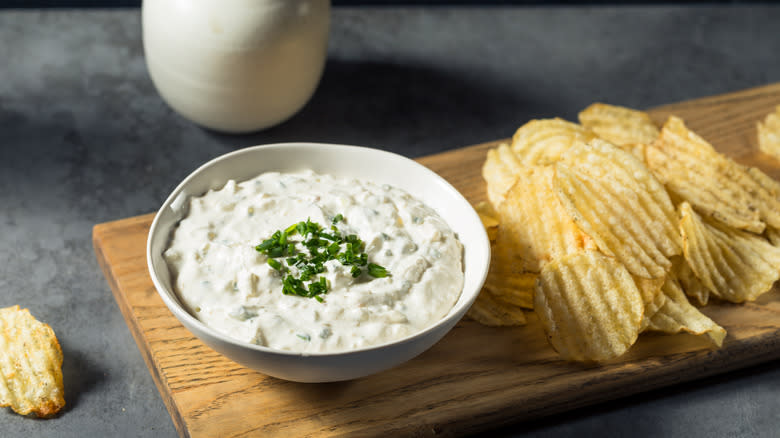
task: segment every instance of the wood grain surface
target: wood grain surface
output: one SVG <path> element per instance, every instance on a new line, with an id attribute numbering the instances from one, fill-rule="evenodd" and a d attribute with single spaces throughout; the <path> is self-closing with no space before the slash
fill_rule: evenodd
<path id="1" fill-rule="evenodd" d="M 146 269 L 145 250 L 146 238 L 152 214 L 96 225 L 92 234 L 97 259 L 181 436 L 203 437 L 220 436 L 458 436 L 550 414 L 780 358 L 780 291 L 776 288 L 756 302 L 742 305 L 714 304 L 702 310 L 729 331 L 723 349 L 711 350 L 705 341 L 689 335 L 643 335 L 626 356 L 598 366 L 562 362 L 548 344 L 535 316 L 530 314 L 528 326 L 517 328 L 488 328 L 464 319 L 437 345 L 411 361 L 383 373 L 345 383 L 305 384 L 278 380 L 244 368 L 206 347 L 177 322 L 157 294 Z M 780 103 L 780 83 L 744 91 L 665 106 L 650 111 L 659 123 L 671 112 L 684 118 L 689 126 L 735 160 L 758 167 L 780 179 L 780 163 L 757 151 L 755 123 Z M 418 159 L 448 180 L 472 202 L 486 199 L 480 171 L 486 150 L 498 142 L 491 142 Z M 496 133 L 499 138 L 513 133 Z"/>

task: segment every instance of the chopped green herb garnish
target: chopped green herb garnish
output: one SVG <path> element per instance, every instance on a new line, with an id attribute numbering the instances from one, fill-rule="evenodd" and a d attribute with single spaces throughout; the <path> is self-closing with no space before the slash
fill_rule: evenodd
<path id="1" fill-rule="evenodd" d="M 341 240 L 341 236 L 339 236 L 322 232 L 323 233 L 319 233 L 319 236 L 335 242 L 340 242 Z"/>
<path id="2" fill-rule="evenodd" d="M 255 248 L 258 252 L 262 252 L 267 250 L 274 246 L 277 242 L 273 239 L 267 239 L 260 244 L 255 247 Z"/>
<path id="3" fill-rule="evenodd" d="M 357 248 L 362 248 L 363 244 L 363 243 L 356 235 L 352 234 L 353 235 L 348 235 L 345 240 L 349 243 L 356 244 Z"/>
<path id="4" fill-rule="evenodd" d="M 309 285 L 309 293 L 314 296 L 316 296 L 327 292 L 328 286 L 325 277 L 319 277 L 319 281 L 313 282 Z"/>
<path id="5" fill-rule="evenodd" d="M 267 252 L 270 258 L 271 257 L 280 257 L 285 254 L 284 253 L 286 249 L 285 247 L 281 246 L 277 246 L 270 248 Z"/>
<path id="6" fill-rule="evenodd" d="M 368 273 L 373 277 L 378 278 L 382 278 L 387 276 L 388 274 L 387 269 L 379 265 L 373 263 L 369 263 L 368 266 Z"/>
<path id="7" fill-rule="evenodd" d="M 275 259 L 271 258 L 269 258 L 268 261 L 269 266 L 278 271 L 282 271 L 283 270 L 283 266 L 280 262 Z"/>
<path id="8" fill-rule="evenodd" d="M 367 272 L 373 277 L 381 278 L 389 275 L 388 271 L 382 266 L 368 262 L 368 255 L 363 252 L 365 243 L 354 234 L 343 236 L 335 224 L 344 220 L 343 215 L 339 214 L 333 218 L 333 224 L 330 228 L 330 233 L 324 232 L 321 225 L 308 219 L 289 226 L 284 231 L 278 230 L 270 237 L 255 247 L 256 251 L 268 255 L 268 265 L 280 272 L 289 272 L 289 267 L 297 267 L 298 278 L 289 273 L 282 280 L 282 290 L 283 294 L 314 298 L 320 302 L 324 301 L 321 295 L 326 294 L 330 286 L 325 277 L 316 276 L 325 271 L 325 263 L 331 260 L 337 260 L 345 266 L 351 266 L 350 271 L 353 278 L 359 277 L 363 271 L 359 266 L 368 266 Z M 291 240 L 287 238 L 299 234 L 301 240 Z M 307 251 L 303 252 L 296 245 L 304 247 Z"/>

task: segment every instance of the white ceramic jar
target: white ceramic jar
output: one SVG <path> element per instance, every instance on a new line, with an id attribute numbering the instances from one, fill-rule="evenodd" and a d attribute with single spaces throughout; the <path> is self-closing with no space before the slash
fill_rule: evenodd
<path id="1" fill-rule="evenodd" d="M 144 0 L 142 6 L 143 41 L 147 65 L 152 80 L 163 99 L 180 114 L 203 126 L 220 131 L 236 133 L 256 131 L 281 123 L 302 108 L 312 95 L 322 74 L 327 54 L 327 44 L 330 21 L 330 0 Z"/>

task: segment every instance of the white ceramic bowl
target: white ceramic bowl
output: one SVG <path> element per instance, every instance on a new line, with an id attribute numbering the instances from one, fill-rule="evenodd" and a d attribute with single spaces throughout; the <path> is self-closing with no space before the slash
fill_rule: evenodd
<path id="1" fill-rule="evenodd" d="M 440 176 L 414 161 L 396 154 L 363 147 L 306 143 L 284 143 L 246 148 L 216 158 L 201 166 L 181 182 L 163 204 L 152 223 L 147 244 L 147 261 L 151 277 L 163 301 L 180 322 L 207 345 L 238 363 L 263 373 L 283 379 L 304 382 L 321 382 L 347 380 L 364 376 L 396 366 L 420 354 L 438 341 L 461 319 L 478 295 L 488 271 L 490 250 L 488 238 L 478 216 L 466 199 Z M 268 171 L 295 171 L 307 168 L 320 173 L 356 178 L 393 185 L 405 190 L 435 209 L 457 234 L 464 247 L 464 288 L 459 299 L 446 317 L 421 332 L 394 342 L 338 353 L 299 353 L 282 351 L 234 340 L 206 326 L 186 311 L 173 290 L 167 265 L 162 255 L 169 241 L 170 232 L 182 217 L 188 196 L 199 196 L 211 189 L 222 187 L 230 178 L 241 182 Z"/>

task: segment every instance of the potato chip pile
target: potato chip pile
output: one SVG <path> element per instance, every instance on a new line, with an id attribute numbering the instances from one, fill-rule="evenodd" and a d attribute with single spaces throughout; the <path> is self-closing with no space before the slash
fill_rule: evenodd
<path id="1" fill-rule="evenodd" d="M 19 305 L 0 309 L 0 406 L 5 407 L 9 406 L 16 412 L 22 415 L 34 414 L 38 417 L 45 418 L 53 416 L 65 406 L 62 372 L 63 353 L 51 327 L 36 320 L 27 309 L 20 309 Z"/>
<path id="2" fill-rule="evenodd" d="M 682 120 L 672 115 L 660 130 L 646 113 L 627 108 L 597 103 L 580 112 L 578 124 L 559 119 L 534 120 L 520 127 L 510 142 L 489 151 L 483 169 L 489 202 L 476 206 L 493 242 L 493 260 L 484 288 L 468 315 L 490 327 L 525 324 L 524 309 L 534 309 L 554 349 L 566 360 L 603 361 L 620 356 L 633 345 L 641 332 L 653 331 L 671 334 L 682 332 L 705 336 L 714 346 L 721 347 L 727 332 L 689 302 L 705 305 L 711 297 L 736 303 L 752 300 L 771 289 L 780 272 L 780 185 L 758 169 L 742 166 L 715 151 L 711 145 L 686 127 Z"/>

